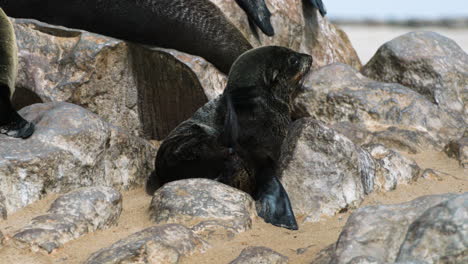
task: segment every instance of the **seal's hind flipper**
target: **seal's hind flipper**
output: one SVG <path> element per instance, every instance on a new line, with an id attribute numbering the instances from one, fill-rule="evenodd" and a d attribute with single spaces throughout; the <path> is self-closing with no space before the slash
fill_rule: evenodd
<path id="1" fill-rule="evenodd" d="M 262 32 L 268 36 L 272 36 L 275 34 L 274 29 L 271 23 L 271 13 L 266 5 L 264 0 L 235 0 L 238 4 L 246 13 L 249 19 L 253 20 L 258 27 L 262 30 Z"/>
<path id="2" fill-rule="evenodd" d="M 272 176 L 267 181 L 263 181 L 256 187 L 258 188 L 255 194 L 256 206 L 258 215 L 263 218 L 265 222 L 270 223 L 276 226 L 282 227 L 293 230 L 297 230 L 298 226 L 291 206 L 289 198 L 284 188 L 276 176 Z"/>
<path id="3" fill-rule="evenodd" d="M 318 9 L 322 17 L 324 17 L 327 13 L 327 12 L 323 3 L 322 0 L 311 0 L 311 4 L 312 4 L 314 8 Z"/>

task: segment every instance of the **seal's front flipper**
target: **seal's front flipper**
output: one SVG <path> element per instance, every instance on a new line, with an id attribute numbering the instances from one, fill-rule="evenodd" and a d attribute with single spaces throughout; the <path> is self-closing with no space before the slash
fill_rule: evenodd
<path id="1" fill-rule="evenodd" d="M 10 114 L 13 116 L 14 120 L 8 123 L 9 124 L 1 125 L 0 128 L 0 134 L 4 134 L 11 137 L 20 138 L 26 139 L 32 135 L 35 129 L 35 127 L 32 123 L 25 120 L 15 111 L 15 112 Z"/>
<path id="2" fill-rule="evenodd" d="M 258 215 L 263 218 L 265 222 L 270 223 L 276 226 L 282 227 L 293 230 L 297 230 L 298 226 L 291 206 L 289 198 L 284 188 L 277 177 L 273 176 L 267 181 L 259 184 L 255 197 Z"/>
<path id="3" fill-rule="evenodd" d="M 5 134 L 11 137 L 20 138 L 26 138 L 30 137 L 33 133 L 35 128 L 33 124 L 29 122 L 22 118 L 12 106 L 8 95 L 1 94 L 2 90 L 4 92 L 8 87 L 5 88 L 0 85 L 0 134 Z"/>

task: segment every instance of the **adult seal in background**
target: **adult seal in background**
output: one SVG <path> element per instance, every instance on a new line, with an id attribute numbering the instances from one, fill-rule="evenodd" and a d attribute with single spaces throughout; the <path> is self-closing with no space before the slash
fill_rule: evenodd
<path id="1" fill-rule="evenodd" d="M 208 0 L 0 0 L 0 5 L 11 17 L 33 18 L 47 23 L 86 30 L 92 32 L 138 43 L 174 49 L 205 58 L 223 72 L 227 74 L 234 61 L 243 53 L 252 47 L 239 30 L 227 19 L 219 8 Z"/>
<path id="2" fill-rule="evenodd" d="M 147 181 L 147 192 L 152 195 L 156 189 L 168 182 L 188 178 L 211 178 L 232 185 L 241 168 L 251 176 L 249 184 L 253 186 L 251 194 L 256 201 L 258 214 L 268 223 L 291 229 L 298 229 L 288 196 L 277 176 L 276 168 L 280 155 L 280 149 L 291 121 L 292 101 L 302 85 L 302 79 L 309 70 L 312 63 L 312 56 L 295 52 L 286 48 L 274 46 L 266 46 L 246 52 L 235 62 L 230 72 L 227 85 L 222 95 L 203 106 L 190 118 L 174 129 L 163 142 L 158 151 L 155 163 L 155 171 Z"/>
<path id="3" fill-rule="evenodd" d="M 2 9 L 0 7 L 0 133 L 13 137 L 24 138 L 31 136 L 34 131 L 34 125 L 21 117 L 13 107 L 11 102 L 11 98 L 15 90 L 15 83 L 16 79 L 18 62 L 16 41 L 13 27 L 9 19 Z"/>

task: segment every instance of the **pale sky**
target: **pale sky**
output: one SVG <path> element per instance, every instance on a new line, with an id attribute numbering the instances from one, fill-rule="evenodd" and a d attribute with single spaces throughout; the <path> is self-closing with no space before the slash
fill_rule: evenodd
<path id="1" fill-rule="evenodd" d="M 459 16 L 468 17 L 468 0 L 322 0 L 326 7 L 328 12 L 328 16 L 332 18 L 418 18 L 430 18 L 451 17 L 455 17 Z"/>

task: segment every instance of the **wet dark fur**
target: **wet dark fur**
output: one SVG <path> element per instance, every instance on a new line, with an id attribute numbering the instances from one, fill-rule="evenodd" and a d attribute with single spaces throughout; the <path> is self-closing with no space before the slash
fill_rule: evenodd
<path id="1" fill-rule="evenodd" d="M 238 184 L 250 187 L 250 191 L 257 203 L 257 211 L 268 223 L 292 229 L 298 229 L 287 194 L 276 176 L 276 167 L 280 154 L 280 148 L 291 120 L 291 101 L 301 85 L 300 81 L 308 71 L 313 59 L 308 55 L 298 53 L 283 47 L 272 46 L 260 48 L 244 53 L 234 64 L 230 72 L 227 86 L 222 96 L 211 101 L 201 108 L 189 119 L 185 121 L 172 131 L 162 144 L 157 154 L 155 172 L 150 177 L 147 184 L 147 190 L 151 195 L 158 188 L 168 182 L 181 179 L 197 177 L 215 179 L 233 186 Z"/>
<path id="2" fill-rule="evenodd" d="M 34 131 L 34 125 L 31 123 L 23 119 L 12 106 L 11 99 L 13 93 L 15 89 L 15 81 L 17 69 L 17 55 L 16 44 L 13 27 L 5 13 L 0 8 L 0 133 L 13 137 L 24 138 L 31 136 Z"/>
<path id="3" fill-rule="evenodd" d="M 252 48 L 239 30 L 227 19 L 219 8 L 208 0 L 0 0 L 0 5 L 11 17 L 34 18 L 44 22 L 85 30 L 121 39 L 134 42 L 174 49 L 203 57 L 212 63 L 224 73 L 228 73 L 233 62 L 244 52 Z"/>
<path id="4" fill-rule="evenodd" d="M 265 3 L 265 0 L 236 0 L 237 4 L 244 10 L 247 15 L 249 20 L 249 24 L 253 33 L 253 34 L 257 35 L 256 26 L 258 26 L 262 31 L 262 32 L 268 36 L 274 36 L 274 29 L 272 25 L 270 20 L 271 14 L 268 8 Z"/>

